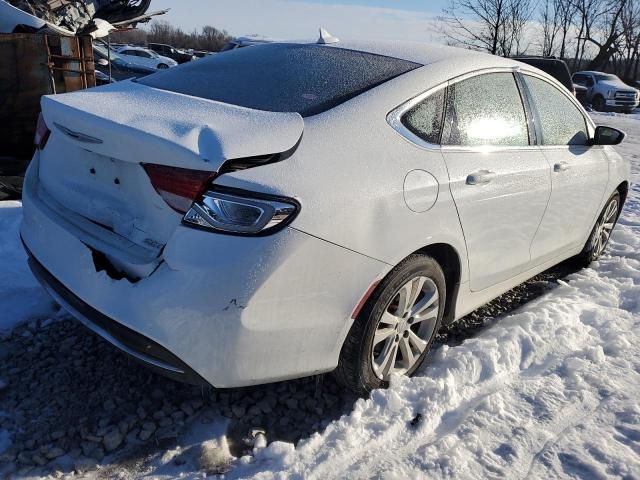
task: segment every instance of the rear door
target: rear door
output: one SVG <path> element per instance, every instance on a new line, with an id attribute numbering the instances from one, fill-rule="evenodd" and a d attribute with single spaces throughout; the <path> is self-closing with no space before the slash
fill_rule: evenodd
<path id="1" fill-rule="evenodd" d="M 601 146 L 589 146 L 589 124 L 585 116 L 572 97 L 559 88 L 540 77 L 524 73 L 523 78 L 534 110 L 541 152 L 548 159 L 552 184 L 552 192 L 547 211 L 531 246 L 531 255 L 534 263 L 539 264 L 565 252 L 582 246 L 595 221 L 599 206 L 603 198 L 608 178 L 608 163 Z"/>
<path id="2" fill-rule="evenodd" d="M 548 163 L 532 139 L 520 91 L 512 71 L 504 71 L 476 75 L 451 84 L 448 88 L 447 110 L 442 140 L 443 153 L 450 177 L 450 187 L 455 201 L 467 244 L 471 290 L 478 291 L 509 279 L 525 270 L 530 265 L 530 245 L 543 216 L 550 195 L 551 185 Z"/>

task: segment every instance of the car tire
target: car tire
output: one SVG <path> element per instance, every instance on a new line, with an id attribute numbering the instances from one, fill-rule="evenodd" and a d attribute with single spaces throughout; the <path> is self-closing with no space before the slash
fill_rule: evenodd
<path id="1" fill-rule="evenodd" d="M 601 112 L 605 112 L 606 110 L 606 103 L 604 98 L 600 95 L 596 95 L 593 100 L 592 102 L 592 106 L 595 111 Z"/>
<path id="2" fill-rule="evenodd" d="M 166 64 L 162 63 L 160 64 L 159 64 L 157 68 L 160 69 L 167 69 L 170 67 Z"/>
<path id="3" fill-rule="evenodd" d="M 399 373 L 411 376 L 422 364 L 436 336 L 442 321 L 446 299 L 446 284 L 444 274 L 439 264 L 430 256 L 415 254 L 408 257 L 396 267 L 381 281 L 356 318 L 343 345 L 335 375 L 338 382 L 358 395 L 367 395 L 372 389 L 387 387 L 390 373 Z"/>
<path id="4" fill-rule="evenodd" d="M 606 203 L 594 226 L 582 252 L 576 257 L 583 266 L 588 266 L 594 261 L 598 260 L 606 250 L 611 233 L 615 227 L 620 213 L 622 209 L 622 205 L 620 193 L 616 190 Z"/>

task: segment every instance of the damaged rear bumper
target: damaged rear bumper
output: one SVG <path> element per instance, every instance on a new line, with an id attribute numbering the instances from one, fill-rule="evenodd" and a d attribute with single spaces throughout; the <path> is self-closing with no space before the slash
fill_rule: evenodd
<path id="1" fill-rule="evenodd" d="M 204 379 L 170 351 L 135 331 L 122 325 L 93 308 L 75 295 L 45 269 L 33 256 L 25 245 L 29 257 L 28 261 L 30 269 L 36 278 L 58 304 L 62 306 L 77 319 L 86 326 L 112 344 L 146 366 L 159 373 L 175 380 L 196 385 L 206 385 L 207 383 Z"/>
<path id="2" fill-rule="evenodd" d="M 92 252 L 38 196 L 38 160 L 36 156 L 27 173 L 23 198 L 22 238 L 33 259 L 34 273 L 53 296 L 76 317 L 115 345 L 152 367 L 186 381 L 202 380 L 218 388 L 247 386 L 306 376 L 333 370 L 337 364 L 341 347 L 351 325 L 351 316 L 363 293 L 389 269 L 388 265 L 288 227 L 274 235 L 262 237 L 240 237 L 210 233 L 181 226 L 176 229 L 163 251 L 160 264 L 152 274 L 134 283 L 126 279 L 117 280 L 96 268 Z"/>

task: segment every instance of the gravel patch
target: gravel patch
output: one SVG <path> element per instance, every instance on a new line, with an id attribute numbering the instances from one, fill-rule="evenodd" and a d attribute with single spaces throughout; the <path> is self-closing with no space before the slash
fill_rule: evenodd
<path id="1" fill-rule="evenodd" d="M 101 477 L 106 478 L 122 469 L 132 472 L 144 472 L 154 458 L 179 445 L 179 439 L 190 427 L 226 417 L 228 424 L 223 457 L 211 442 L 200 444 L 200 467 L 204 472 L 219 473 L 229 466 L 229 455 L 237 457 L 251 453 L 256 439 L 261 442 L 280 440 L 295 443 L 325 428 L 329 423 L 352 410 L 356 397 L 341 390 L 330 375 L 321 376 L 256 387 L 226 390 L 184 385 L 154 374 L 138 364 L 65 314 L 55 319 L 40 320 L 19 326 L 7 337 L 0 340 L 0 431 L 8 431 L 12 442 L 8 449 L 0 454 L 0 476 L 57 475 L 91 472 L 100 466 Z M 577 270 L 569 263 L 565 263 L 534 278 L 452 325 L 443 329 L 437 343 L 453 345 L 460 343 L 500 317 L 552 288 L 558 279 Z"/>

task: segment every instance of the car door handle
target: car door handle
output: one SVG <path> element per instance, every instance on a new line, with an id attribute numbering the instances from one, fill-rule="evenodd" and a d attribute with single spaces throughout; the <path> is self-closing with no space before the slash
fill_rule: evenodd
<path id="1" fill-rule="evenodd" d="M 469 174 L 466 179 L 466 185 L 483 185 L 488 183 L 492 181 L 496 176 L 495 172 L 487 170 L 482 170 Z"/>
<path id="2" fill-rule="evenodd" d="M 562 172 L 567 170 L 571 167 L 570 166 L 567 162 L 561 162 L 554 164 L 554 172 Z"/>

